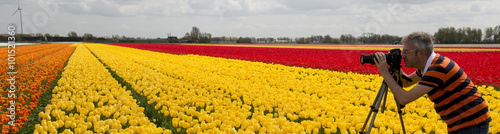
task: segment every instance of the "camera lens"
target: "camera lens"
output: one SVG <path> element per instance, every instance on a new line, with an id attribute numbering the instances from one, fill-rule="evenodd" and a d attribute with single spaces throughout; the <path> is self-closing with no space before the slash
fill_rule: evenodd
<path id="1" fill-rule="evenodd" d="M 374 56 L 375 58 L 374 54 L 370 54 L 366 55 L 365 54 L 361 54 L 360 58 L 360 62 L 362 65 L 367 63 L 370 64 L 375 64 L 374 60 L 375 60 Z"/>

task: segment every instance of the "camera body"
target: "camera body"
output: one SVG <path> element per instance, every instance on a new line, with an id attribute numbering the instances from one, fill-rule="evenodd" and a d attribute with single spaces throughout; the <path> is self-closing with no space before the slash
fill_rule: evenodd
<path id="1" fill-rule="evenodd" d="M 398 48 L 394 48 L 396 49 L 392 49 L 389 51 L 390 52 L 385 54 L 387 63 L 389 66 L 400 65 L 401 65 L 401 61 L 402 57 L 401 54 L 401 50 Z M 368 55 L 362 54 L 361 53 L 360 61 L 362 65 L 368 63 L 373 65 L 375 64 L 375 60 L 377 60 L 375 56 L 375 53 L 371 53 L 373 54 L 366 54 Z"/>

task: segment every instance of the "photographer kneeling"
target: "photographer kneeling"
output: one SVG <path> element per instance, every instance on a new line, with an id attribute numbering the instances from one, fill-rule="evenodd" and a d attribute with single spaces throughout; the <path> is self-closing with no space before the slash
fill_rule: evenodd
<path id="1" fill-rule="evenodd" d="M 400 87 L 391 75 L 388 69 L 388 65 L 384 53 L 379 52 L 375 54 L 376 59 L 375 62 L 381 75 L 398 101 L 403 105 L 413 101 L 427 93 L 429 99 L 434 103 L 435 110 L 441 117 L 441 118 L 447 125 L 449 133 L 479 134 L 488 134 L 489 123 L 492 119 L 489 113 L 487 102 L 481 96 L 477 89 L 463 70 L 452 60 L 442 55 L 434 53 L 433 48 L 432 37 L 428 33 L 420 32 L 414 32 L 402 38 L 403 47 L 402 54 L 406 67 L 419 69 L 412 74 L 408 75 L 401 71 L 401 75 L 407 76 L 410 80 L 402 79 L 404 87 L 408 87 L 417 83 L 411 90 L 407 91 Z"/>

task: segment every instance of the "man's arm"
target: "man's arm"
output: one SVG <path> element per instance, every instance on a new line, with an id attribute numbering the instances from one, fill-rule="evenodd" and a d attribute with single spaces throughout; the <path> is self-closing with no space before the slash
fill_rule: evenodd
<path id="1" fill-rule="evenodd" d="M 375 62 L 378 68 L 381 75 L 384 79 L 391 91 L 399 102 L 400 104 L 404 105 L 417 99 L 432 90 L 432 87 L 426 86 L 419 84 L 418 84 L 408 91 L 405 90 L 400 86 L 398 84 L 391 75 L 387 67 L 386 58 L 384 54 L 382 53 L 376 53 L 376 56 L 377 60 L 375 60 Z M 414 72 L 413 74 L 409 76 L 411 80 L 411 78 L 418 77 Z M 412 82 L 409 82 L 405 85 L 417 82 L 412 80 Z"/>
<path id="2" fill-rule="evenodd" d="M 418 84 L 408 91 L 404 90 L 401 86 L 400 87 L 397 83 L 389 73 L 385 73 L 383 74 L 381 73 L 384 79 L 391 91 L 395 96 L 398 101 L 399 101 L 401 105 L 406 105 L 406 104 L 411 102 L 426 94 L 427 93 L 432 90 L 432 87 L 426 86 L 419 84 Z"/>
<path id="3" fill-rule="evenodd" d="M 402 69 L 400 70 L 402 77 L 402 81 L 403 87 L 409 87 L 417 83 L 421 80 L 421 76 L 420 78 L 416 73 L 416 72 L 411 73 L 413 74 L 408 75 L 402 71 Z M 412 81 L 409 81 L 403 78 L 404 77 L 406 77 Z"/>

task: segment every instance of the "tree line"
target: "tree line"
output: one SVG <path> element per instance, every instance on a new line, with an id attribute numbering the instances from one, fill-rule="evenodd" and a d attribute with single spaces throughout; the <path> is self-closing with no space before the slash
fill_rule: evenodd
<path id="1" fill-rule="evenodd" d="M 453 27 L 441 28 L 434 34 L 435 42 L 435 43 L 440 44 L 474 44 L 485 43 L 489 44 L 494 43 L 500 43 L 500 25 L 498 25 L 498 26 L 485 28 L 484 36 L 481 29 L 475 28 L 466 27 L 462 28 L 458 28 L 458 29 Z"/>
<path id="2" fill-rule="evenodd" d="M 435 32 L 433 36 L 435 44 L 496 44 L 500 43 L 500 25 L 497 26 L 485 28 L 484 35 L 481 29 L 477 28 L 466 27 L 457 29 L 453 27 L 441 28 L 436 32 Z M 370 43 L 389 44 L 399 44 L 402 37 L 394 35 L 370 33 L 364 33 L 360 36 L 356 37 L 350 34 L 342 34 L 339 38 L 335 38 L 328 35 L 323 36 L 321 35 L 314 35 L 310 37 L 302 37 L 296 38 L 290 42 L 302 44 L 315 43 L 323 43 L 327 44 L 331 43 L 336 44 L 342 43 L 347 44 L 366 44 Z M 244 40 L 243 44 L 244 43 L 277 43 L 273 38 L 258 38 L 254 41 L 250 37 L 239 38 Z"/>
<path id="3" fill-rule="evenodd" d="M 329 35 L 313 35 L 309 37 L 296 37 L 298 38 L 282 37 L 275 38 L 273 37 L 258 38 L 252 37 L 230 37 L 224 36 L 218 37 L 214 37 L 209 33 L 200 31 L 199 27 L 193 26 L 190 32 L 187 32 L 183 37 L 179 39 L 175 36 L 169 36 L 165 38 L 150 38 L 130 37 L 115 35 L 110 36 L 112 37 L 97 37 L 88 32 L 80 36 L 74 31 L 69 32 L 66 36 L 61 36 L 57 34 L 52 35 L 47 33 L 45 34 L 40 33 L 17 35 L 22 37 L 22 41 L 45 41 L 49 42 L 68 41 L 106 42 L 140 43 L 290 43 L 307 44 L 311 43 L 326 44 L 369 44 L 373 43 L 380 44 L 399 44 L 402 37 L 395 35 L 368 33 L 364 33 L 360 36 L 354 36 L 350 34 L 343 34 L 339 37 L 333 37 Z M 437 32 L 435 32 L 433 36 L 435 44 L 496 44 L 500 43 L 500 25 L 486 28 L 484 30 L 469 27 L 457 28 L 453 27 L 439 28 Z M 7 41 L 7 35 L 0 35 L 0 41 Z"/>

